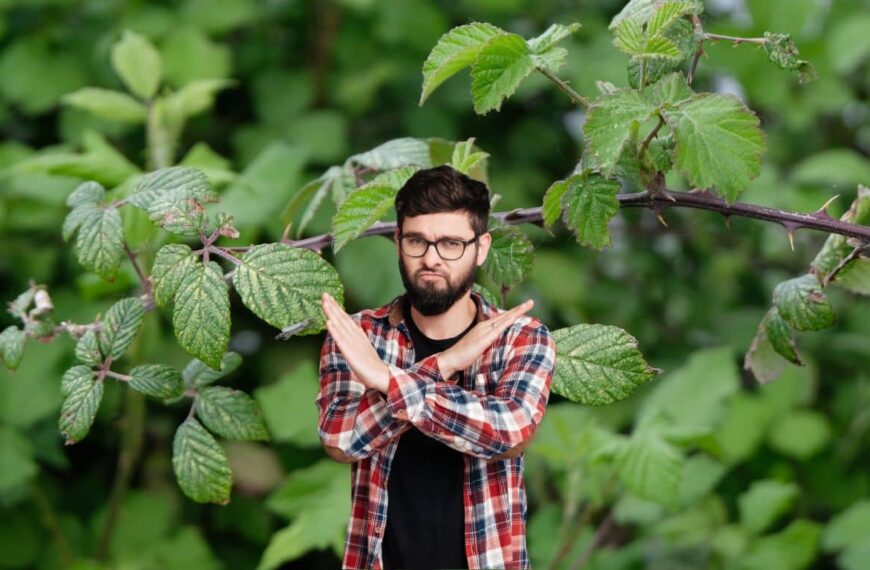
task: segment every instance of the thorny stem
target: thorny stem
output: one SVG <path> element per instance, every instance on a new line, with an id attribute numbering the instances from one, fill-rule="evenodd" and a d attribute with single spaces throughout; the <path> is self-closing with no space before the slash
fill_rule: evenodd
<path id="1" fill-rule="evenodd" d="M 703 43 L 703 39 L 698 43 L 687 77 L 687 82 L 690 86 L 694 79 L 698 64 L 700 59 L 704 54 Z M 692 19 L 696 34 L 698 36 L 703 38 L 703 29 L 700 18 L 696 15 L 692 15 Z"/>
<path id="2" fill-rule="evenodd" d="M 136 260 L 136 255 L 131 250 L 125 239 L 124 245 L 124 249 L 132 264 L 143 287 L 145 293 L 150 296 L 152 292 L 151 282 L 145 277 Z"/>
<path id="3" fill-rule="evenodd" d="M 568 85 L 568 83 L 561 79 L 545 68 L 540 67 L 535 68 L 556 85 L 571 98 L 572 102 L 582 105 L 584 108 L 588 108 L 591 103 L 587 98 L 581 95 Z"/>
<path id="4" fill-rule="evenodd" d="M 757 45 L 763 45 L 769 41 L 765 37 L 753 38 L 737 37 L 733 36 L 710 33 L 705 32 L 703 36 L 704 41 L 705 40 L 715 41 L 722 40 L 734 42 L 737 46 L 741 43 L 749 43 Z"/>
<path id="5" fill-rule="evenodd" d="M 644 140 L 641 145 L 638 155 L 641 160 L 644 154 L 647 150 L 653 138 L 655 138 L 660 129 L 665 125 L 665 121 L 661 114 L 658 114 L 658 122 L 657 124 Z"/>
<path id="6" fill-rule="evenodd" d="M 211 252 L 230 261 L 237 266 L 241 265 L 241 260 L 227 252 L 222 248 L 214 246 L 208 246 L 205 250 L 206 255 Z"/>

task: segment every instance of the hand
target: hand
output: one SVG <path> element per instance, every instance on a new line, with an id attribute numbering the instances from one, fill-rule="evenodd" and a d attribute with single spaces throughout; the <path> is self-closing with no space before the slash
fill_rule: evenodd
<path id="1" fill-rule="evenodd" d="M 389 382 L 389 368 L 380 358 L 371 343 L 368 337 L 356 321 L 328 294 L 323 292 L 321 302 L 326 318 L 326 326 L 352 371 L 367 387 L 376 389 L 384 393 L 388 392 Z"/>
<path id="2" fill-rule="evenodd" d="M 523 303 L 511 309 L 479 323 L 474 327 L 454 345 L 439 354 L 437 358 L 442 377 L 446 379 L 451 377 L 458 371 L 463 370 L 469 366 L 489 347 L 497 340 L 504 330 L 513 323 L 533 306 L 533 300 L 528 300 Z"/>

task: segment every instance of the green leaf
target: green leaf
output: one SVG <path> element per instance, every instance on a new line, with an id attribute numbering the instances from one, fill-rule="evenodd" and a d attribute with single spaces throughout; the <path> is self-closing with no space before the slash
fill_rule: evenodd
<path id="1" fill-rule="evenodd" d="M 432 166 L 428 145 L 426 141 L 414 138 L 404 137 L 388 141 L 368 151 L 351 156 L 347 161 L 369 168 L 382 171 L 409 166 L 415 166 L 423 168 L 427 168 Z"/>
<path id="2" fill-rule="evenodd" d="M 776 352 L 794 364 L 799 365 L 803 365 L 798 353 L 794 337 L 790 326 L 780 315 L 775 305 L 768 312 L 762 322 L 767 337 Z"/>
<path id="3" fill-rule="evenodd" d="M 583 129 L 591 162 L 607 177 L 622 153 L 626 143 L 633 139 L 640 125 L 655 113 L 655 107 L 636 90 L 622 90 L 599 97 L 589 109 Z"/>
<path id="4" fill-rule="evenodd" d="M 90 366 L 97 366 L 102 363 L 103 357 L 100 351 L 99 342 L 95 330 L 91 328 L 87 330 L 83 336 L 78 341 L 75 348 L 75 356 L 81 362 Z"/>
<path id="5" fill-rule="evenodd" d="M 212 383 L 230 374 L 238 368 L 242 360 L 241 356 L 237 352 L 228 351 L 222 356 L 220 370 L 216 370 L 211 368 L 201 361 L 197 359 L 193 359 L 186 365 L 182 373 L 185 387 L 202 387 Z"/>
<path id="6" fill-rule="evenodd" d="M 870 500 L 865 499 L 851 505 L 845 510 L 834 516 L 825 529 L 822 541 L 823 548 L 827 551 L 836 551 L 846 548 L 866 544 L 867 534 L 867 529 L 870 525 Z"/>
<path id="7" fill-rule="evenodd" d="M 675 506 L 679 499 L 680 480 L 684 461 L 679 450 L 655 433 L 650 431 L 635 432 L 626 442 L 621 442 L 616 452 L 615 461 L 620 480 L 628 490 L 639 497 L 668 506 Z"/>
<path id="8" fill-rule="evenodd" d="M 78 259 L 82 266 L 107 280 L 113 280 L 120 264 L 124 253 L 124 238 L 120 214 L 116 208 L 95 208 L 89 211 L 79 222 L 75 250 Z"/>
<path id="9" fill-rule="evenodd" d="M 469 24 L 456 27 L 441 36 L 424 63 L 422 70 L 424 79 L 421 93 L 420 106 L 440 84 L 465 67 L 470 65 L 476 60 L 481 49 L 489 40 L 505 32 L 498 27 L 485 23 L 474 22 Z"/>
<path id="10" fill-rule="evenodd" d="M 451 165 L 457 170 L 465 174 L 470 175 L 473 169 L 477 167 L 479 163 L 489 157 L 489 153 L 479 151 L 473 153 L 475 137 L 471 137 L 466 141 L 456 143 L 453 150 L 451 161 Z"/>
<path id="11" fill-rule="evenodd" d="M 741 524 L 751 532 L 755 534 L 760 534 L 770 527 L 776 520 L 790 509 L 798 497 L 800 490 L 798 486 L 793 483 L 785 483 L 774 480 L 757 480 L 752 483 L 749 490 L 739 496 L 738 501 Z"/>
<path id="12" fill-rule="evenodd" d="M 711 94 L 707 93 L 694 96 L 676 110 L 665 110 L 663 115 L 676 137 L 676 167 L 686 175 L 693 186 L 703 189 L 716 187 L 718 193 L 730 202 L 734 200 L 760 172 L 761 158 L 765 148 L 763 132 L 760 128 L 758 117 L 733 95 Z"/>
<path id="13" fill-rule="evenodd" d="M 480 51 L 471 69 L 472 89 L 472 96 L 475 112 L 482 115 L 491 110 L 499 110 L 503 100 L 513 94 L 521 82 L 535 67 L 524 39 L 519 35 L 505 33 L 492 38 Z"/>
<path id="14" fill-rule="evenodd" d="M 60 391 L 62 396 L 65 398 L 78 388 L 90 381 L 95 376 L 95 371 L 88 365 L 81 364 L 79 365 L 74 365 L 64 372 L 62 378 Z"/>
<path id="15" fill-rule="evenodd" d="M 39 467 L 35 459 L 33 446 L 28 438 L 11 426 L 0 425 L 0 492 L 5 496 L 21 493 L 21 488 L 25 486 L 29 480 L 39 473 Z M 8 565 L 14 565 L 19 561 L 15 556 L 15 547 L 13 542 L 9 540 L 9 534 L 25 526 L 16 522 L 11 510 L 5 514 L 3 532 L 4 537 L 0 538 L 4 554 L 4 563 Z M 31 545 L 35 562 L 38 540 L 34 531 Z M 22 523 L 24 518 L 19 519 Z"/>
<path id="16" fill-rule="evenodd" d="M 100 215 L 101 208 L 93 204 L 85 203 L 74 208 L 68 213 L 64 220 L 62 227 L 62 237 L 64 241 L 68 241 L 76 230 L 87 220 L 93 216 L 95 218 Z"/>
<path id="17" fill-rule="evenodd" d="M 399 190 L 417 169 L 413 167 L 405 167 L 388 171 L 381 174 L 368 183 L 354 191 L 342 202 L 332 221 L 333 249 L 336 253 L 350 241 L 358 237 L 374 223 L 384 216 L 394 205 L 395 198 Z"/>
<path id="18" fill-rule="evenodd" d="M 781 375 L 788 361 L 777 353 L 761 327 L 758 333 L 754 338 L 750 347 L 745 356 L 744 364 L 744 368 L 751 371 L 757 380 L 762 384 L 773 381 Z"/>
<path id="19" fill-rule="evenodd" d="M 846 237 L 838 234 L 830 234 L 826 240 L 824 245 L 811 264 L 813 272 L 818 275 L 820 281 L 824 280 L 853 250 Z M 870 261 L 858 258 L 851 261 L 839 271 L 830 283 L 844 288 L 858 294 L 870 295 Z M 859 186 L 856 198 L 845 213 L 840 217 L 841 221 L 865 225 L 870 224 L 870 188 L 863 186 Z"/>
<path id="20" fill-rule="evenodd" d="M 768 435 L 771 447 L 783 454 L 801 460 L 806 460 L 818 453 L 828 444 L 832 434 L 830 423 L 825 416 L 817 412 L 806 410 L 796 410 L 775 421 Z"/>
<path id="21" fill-rule="evenodd" d="M 832 326 L 834 319 L 833 310 L 822 290 L 817 277 L 810 274 L 782 282 L 774 289 L 773 301 L 780 315 L 793 327 L 799 331 L 819 330 Z"/>
<path id="22" fill-rule="evenodd" d="M 23 321 L 25 315 L 35 296 L 36 290 L 35 288 L 29 288 L 17 296 L 13 301 L 9 303 L 8 312 L 14 317 Z"/>
<path id="23" fill-rule="evenodd" d="M 149 396 L 160 399 L 169 399 L 181 396 L 183 392 L 183 386 L 181 374 L 174 367 L 161 364 L 144 364 L 134 368 L 128 373 L 132 378 L 129 383 L 130 387 Z"/>
<path id="24" fill-rule="evenodd" d="M 689 85 L 685 76 L 679 72 L 669 74 L 653 85 L 651 99 L 658 106 L 662 107 L 677 106 L 682 102 L 692 97 L 694 93 Z"/>
<path id="25" fill-rule="evenodd" d="M 132 297 L 120 300 L 110 307 L 103 319 L 99 339 L 102 353 L 114 360 L 118 360 L 134 341 L 140 330 L 144 317 L 144 307 L 138 298 Z"/>
<path id="26" fill-rule="evenodd" d="M 296 193 L 284 209 L 280 216 L 282 221 L 285 225 L 290 223 L 301 206 L 307 201 L 308 203 L 304 210 L 297 228 L 297 237 L 302 235 L 304 229 L 313 217 L 323 200 L 328 194 L 332 195 L 336 204 L 343 202 L 346 196 L 356 188 L 356 180 L 352 169 L 349 164 L 342 166 L 332 166 L 321 176 L 307 183 L 300 189 Z"/>
<path id="27" fill-rule="evenodd" d="M 81 184 L 74 189 L 69 195 L 66 200 L 67 205 L 74 209 L 83 205 L 89 205 L 96 206 L 102 203 L 105 197 L 105 189 L 98 183 L 93 181 L 89 181 Z"/>
<path id="28" fill-rule="evenodd" d="M 146 115 L 146 108 L 142 103 L 124 93 L 106 89 L 90 87 L 85 87 L 63 97 L 63 101 L 67 104 L 87 111 L 100 117 L 119 122 L 140 123 L 144 122 Z"/>
<path id="29" fill-rule="evenodd" d="M 160 307 L 167 307 L 174 302 L 176 292 L 187 274 L 195 270 L 198 260 L 188 245 L 182 244 L 166 244 L 157 253 L 152 268 L 153 290 L 155 301 Z"/>
<path id="30" fill-rule="evenodd" d="M 190 354 L 198 358 L 214 369 L 220 369 L 222 356 L 226 351 L 229 342 L 231 321 L 229 295 L 223 272 L 217 262 L 211 261 L 207 265 L 199 264 L 193 271 L 187 272 L 178 287 L 173 315 L 173 328 L 180 345 Z"/>
<path id="31" fill-rule="evenodd" d="M 550 227 L 559 219 L 562 212 L 562 199 L 566 192 L 571 186 L 570 179 L 556 181 L 551 185 L 545 193 L 543 200 L 542 211 L 542 216 L 546 226 Z"/>
<path id="32" fill-rule="evenodd" d="M 204 211 L 202 205 L 206 203 L 215 202 L 217 198 L 205 174 L 199 169 L 177 166 L 157 170 L 142 177 L 137 184 L 134 192 L 129 198 L 130 203 L 147 211 L 151 221 L 174 233 L 187 234 L 197 234 L 202 224 Z"/>
<path id="33" fill-rule="evenodd" d="M 801 83 L 814 79 L 818 76 L 810 61 L 798 59 L 799 51 L 789 34 L 765 32 L 763 37 L 767 40 L 763 45 L 764 50 L 771 62 L 785 70 L 798 71 Z"/>
<path id="34" fill-rule="evenodd" d="M 61 409 L 59 420 L 59 428 L 66 441 L 67 445 L 78 442 L 86 436 L 93 422 L 103 396 L 103 381 L 95 378 L 91 370 L 87 367 L 82 365 L 71 368 L 65 373 L 62 383 L 62 391 L 65 397 Z M 83 368 L 88 368 L 86 374 Z"/>
<path id="35" fill-rule="evenodd" d="M 739 393 L 731 397 L 728 401 L 725 415 L 718 427 L 716 438 L 723 460 L 730 464 L 738 463 L 747 459 L 754 454 L 763 440 L 773 412 L 762 399 L 751 394 Z"/>
<path id="36" fill-rule="evenodd" d="M 596 324 L 581 324 L 553 331 L 557 351 L 556 368 L 552 386 L 553 392 L 579 403 L 598 406 L 610 404 L 624 399 L 631 395 L 637 387 L 652 378 L 659 370 L 649 366 L 638 349 L 637 340 L 625 331 L 616 327 Z"/>
<path id="37" fill-rule="evenodd" d="M 820 525 L 811 521 L 799 519 L 794 521 L 782 532 L 764 537 L 754 542 L 749 552 L 744 555 L 741 560 L 741 568 L 748 570 L 768 570 L 773 568 L 784 570 L 797 570 L 805 568 L 812 562 L 816 555 L 821 529 Z"/>
<path id="38" fill-rule="evenodd" d="M 482 268 L 489 277 L 502 288 L 512 288 L 523 281 L 532 268 L 534 257 L 534 248 L 527 235 L 514 226 L 503 226 L 491 230 L 492 242 L 487 258 Z"/>
<path id="39" fill-rule="evenodd" d="M 165 97 L 164 104 L 172 108 L 171 112 L 186 119 L 203 112 L 212 107 L 216 96 L 218 92 L 234 84 L 232 80 L 222 79 L 198 79 L 186 84 L 178 90 L 171 93 Z"/>
<path id="40" fill-rule="evenodd" d="M 561 200 L 564 206 L 563 219 L 566 225 L 575 235 L 578 243 L 599 249 L 611 245 L 611 238 L 608 225 L 620 206 L 616 197 L 620 187 L 619 182 L 607 179 L 599 175 L 585 171 L 581 174 L 573 176 L 565 181 L 568 188 Z"/>
<path id="41" fill-rule="evenodd" d="M 232 472 L 225 452 L 218 442 L 200 424 L 195 418 L 189 417 L 177 430 L 174 438 L 172 463 L 180 487 L 185 494 L 196 502 L 226 504 L 229 500 L 232 483 Z"/>
<path id="42" fill-rule="evenodd" d="M 11 370 L 16 370 L 20 364 L 26 339 L 26 334 L 24 330 L 12 325 L 4 329 L 0 336 L 0 356 L 5 367 Z"/>
<path id="43" fill-rule="evenodd" d="M 630 0 L 617 15 L 613 17 L 608 27 L 613 30 L 625 20 L 630 19 L 645 23 L 649 21 L 662 3 L 661 0 Z M 689 9 L 687 13 L 698 14 L 703 13 L 703 6 L 701 2 L 697 0 L 689 0 L 680 4 L 687 4 Z"/>
<path id="44" fill-rule="evenodd" d="M 258 387 L 253 394 L 260 406 L 272 440 L 276 442 L 287 443 L 305 447 L 320 447 L 320 441 L 316 432 L 310 428 L 318 423 L 318 413 L 316 407 L 309 404 L 316 399 L 319 388 L 317 363 L 313 359 L 303 361 L 291 372 L 283 374 L 278 380 L 267 385 Z"/>
<path id="45" fill-rule="evenodd" d="M 304 335 L 317 333 L 325 327 L 325 321 L 321 306 L 321 295 L 324 291 L 330 293 L 340 304 L 343 299 L 343 288 L 338 274 L 328 262 L 312 251 L 278 243 L 255 245 L 240 258 L 241 263 L 236 270 L 233 283 L 245 306 L 266 322 L 280 329 L 304 322 L 306 326 L 296 334 Z"/>
<path id="46" fill-rule="evenodd" d="M 159 54 L 154 46 L 144 37 L 130 30 L 124 30 L 121 40 L 112 47 L 111 58 L 113 67 L 124 83 L 133 93 L 142 99 L 150 99 L 156 92 L 161 79 L 161 63 Z"/>
<path id="47" fill-rule="evenodd" d="M 237 440 L 250 440 L 267 441 L 269 437 L 260 409 L 256 401 L 245 393 L 234 389 L 218 386 L 211 386 L 200 389 L 196 401 L 196 415 L 209 430 L 225 438 Z"/>
<path id="48" fill-rule="evenodd" d="M 567 50 L 554 45 L 573 34 L 582 26 L 578 22 L 569 25 L 553 24 L 542 34 L 526 42 L 536 67 L 545 69 L 551 72 L 556 72 L 564 63 L 567 56 Z"/>

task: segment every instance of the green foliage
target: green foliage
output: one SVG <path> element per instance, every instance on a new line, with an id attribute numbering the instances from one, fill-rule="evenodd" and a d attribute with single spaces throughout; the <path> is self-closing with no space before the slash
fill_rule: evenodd
<path id="1" fill-rule="evenodd" d="M 178 398 L 183 392 L 183 383 L 181 374 L 173 367 L 161 364 L 145 364 L 133 368 L 129 374 L 131 378 L 129 383 L 131 388 L 155 398 L 164 399 Z"/>
<path id="2" fill-rule="evenodd" d="M 0 335 L 0 359 L 6 368 L 13 370 L 17 369 L 21 362 L 26 339 L 26 335 L 25 331 L 15 326 L 11 325 L 4 329 Z"/>
<path id="3" fill-rule="evenodd" d="M 471 71 L 472 85 L 471 89 L 475 112 L 481 114 L 500 109 L 502 101 L 514 93 L 519 85 L 534 69 L 534 63 L 525 41 L 520 35 L 504 33 L 491 39 L 480 49 Z"/>
<path id="4" fill-rule="evenodd" d="M 166 244 L 157 253 L 151 271 L 153 285 L 154 297 L 157 304 L 163 307 L 168 307 L 173 304 L 178 289 L 187 274 L 195 270 L 197 259 L 190 247 L 184 244 Z"/>
<path id="5" fill-rule="evenodd" d="M 268 440 L 269 438 L 259 407 L 251 397 L 244 393 L 230 388 L 218 386 L 208 386 L 200 389 L 195 403 L 198 418 L 202 421 L 209 430 L 225 438 L 239 440 Z"/>
<path id="6" fill-rule="evenodd" d="M 66 444 L 76 443 L 85 437 L 90 429 L 102 400 L 104 391 L 103 380 L 95 377 L 93 372 L 89 367 L 80 365 L 71 368 L 63 375 L 61 391 L 64 399 L 60 414 L 59 425 L 60 432 L 66 438 Z"/>
<path id="7" fill-rule="evenodd" d="M 783 319 L 789 323 L 795 329 L 800 331 L 817 330 L 829 327 L 834 322 L 833 310 L 826 297 L 822 292 L 818 279 L 813 275 L 806 275 L 780 283 L 774 290 L 773 301 Z"/>
<path id="8" fill-rule="evenodd" d="M 113 46 L 111 54 L 112 65 L 125 84 L 135 95 L 144 100 L 148 100 L 156 93 L 161 77 L 161 63 L 159 54 L 153 45 L 141 35 L 129 30 L 125 30 L 120 41 Z"/>
<path id="9" fill-rule="evenodd" d="M 435 89 L 448 78 L 474 62 L 482 48 L 493 38 L 505 32 L 489 24 L 476 22 L 452 29 L 440 38 L 423 65 L 423 75 L 424 79 L 420 103 L 421 105 Z"/>
<path id="10" fill-rule="evenodd" d="M 211 261 L 207 264 L 197 264 L 194 269 L 186 273 L 178 287 L 172 319 L 175 335 L 180 345 L 190 354 L 201 360 L 211 368 L 220 369 L 222 357 L 228 347 L 230 332 L 230 305 L 228 289 L 223 272 L 217 262 Z"/>
<path id="11" fill-rule="evenodd" d="M 485 262 L 482 267 L 487 276 L 503 290 L 509 289 L 522 282 L 531 269 L 534 255 L 534 247 L 525 234 L 513 226 L 501 226 L 489 230 L 492 237 L 491 246 Z"/>
<path id="12" fill-rule="evenodd" d="M 776 520 L 790 509 L 798 497 L 799 489 L 796 484 L 780 482 L 773 480 L 760 480 L 753 483 L 749 490 L 740 496 L 738 500 L 741 521 L 741 525 L 753 533 L 761 533 L 771 526 Z"/>
<path id="13" fill-rule="evenodd" d="M 110 307 L 103 320 L 99 337 L 101 353 L 115 360 L 119 359 L 134 341 L 140 330 L 144 316 L 144 309 L 141 302 L 138 298 L 127 298 L 119 301 Z"/>
<path id="14" fill-rule="evenodd" d="M 182 373 L 183 381 L 185 387 L 193 387 L 198 388 L 206 386 L 230 374 L 238 368 L 242 360 L 240 355 L 236 352 L 228 351 L 222 356 L 219 370 L 213 369 L 200 360 L 196 359 L 191 360 L 185 367 Z"/>
<path id="15" fill-rule="evenodd" d="M 172 463 L 179 485 L 187 496 L 198 502 L 224 504 L 228 502 L 232 483 L 232 474 L 226 454 L 222 447 L 195 418 L 189 417 L 177 428 L 173 442 Z"/>

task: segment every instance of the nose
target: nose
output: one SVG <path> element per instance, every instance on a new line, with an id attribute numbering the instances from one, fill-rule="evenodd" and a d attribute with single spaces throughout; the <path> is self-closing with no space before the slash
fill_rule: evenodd
<path id="1" fill-rule="evenodd" d="M 434 244 L 430 244 L 426 251 L 422 259 L 424 266 L 429 267 L 436 267 L 441 265 L 441 259 L 438 253 Z"/>

